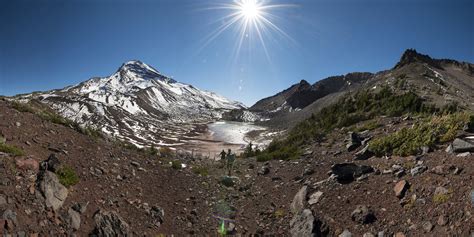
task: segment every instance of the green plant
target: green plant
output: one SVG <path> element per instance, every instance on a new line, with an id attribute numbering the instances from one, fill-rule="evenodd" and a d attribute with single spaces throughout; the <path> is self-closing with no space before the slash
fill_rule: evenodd
<path id="1" fill-rule="evenodd" d="M 404 128 L 392 134 L 372 140 L 369 144 L 369 149 L 378 156 L 393 154 L 394 155 L 405 156 L 419 154 L 421 147 L 427 146 L 433 148 L 438 143 L 444 143 L 452 140 L 456 137 L 457 133 L 469 120 L 470 115 L 466 113 L 455 113 L 453 114 L 432 116 L 418 123 L 414 127 L 408 128 Z"/>
<path id="2" fill-rule="evenodd" d="M 449 200 L 450 196 L 449 194 L 437 194 L 433 196 L 433 202 L 437 204 L 439 204 L 447 202 Z"/>
<path id="3" fill-rule="evenodd" d="M 182 162 L 178 160 L 174 160 L 170 163 L 172 163 L 171 166 L 173 169 L 181 169 L 182 167 Z"/>
<path id="4" fill-rule="evenodd" d="M 285 210 L 279 209 L 275 211 L 274 214 L 275 218 L 281 219 L 280 218 L 284 217 L 285 213 L 284 211 Z"/>
<path id="5" fill-rule="evenodd" d="M 25 154 L 23 150 L 22 149 L 12 145 L 8 145 L 3 143 L 0 143 L 0 152 L 2 152 L 10 154 L 14 156 L 21 156 Z"/>
<path id="6" fill-rule="evenodd" d="M 62 184 L 66 187 L 69 187 L 74 185 L 78 183 L 79 182 L 79 178 L 76 174 L 74 169 L 68 166 L 62 166 L 58 171 L 57 169 L 56 173 L 61 184 Z"/>
<path id="7" fill-rule="evenodd" d="M 369 120 L 371 121 L 368 121 L 359 126 L 356 126 L 352 129 L 351 130 L 355 132 L 361 132 L 367 130 L 372 130 L 382 126 L 378 121 L 374 120 Z"/>
<path id="8" fill-rule="evenodd" d="M 12 108 L 13 108 L 20 112 L 26 112 L 33 113 L 36 111 L 33 108 L 26 103 L 16 102 L 18 101 L 12 101 L 11 104 Z"/>
<path id="9" fill-rule="evenodd" d="M 193 168 L 192 166 L 192 171 L 196 174 L 203 176 L 208 176 L 209 174 L 208 168 L 203 166 L 194 166 Z"/>

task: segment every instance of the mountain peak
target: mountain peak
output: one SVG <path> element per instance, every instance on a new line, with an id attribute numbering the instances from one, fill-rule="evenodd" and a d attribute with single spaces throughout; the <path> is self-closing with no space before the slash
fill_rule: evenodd
<path id="1" fill-rule="evenodd" d="M 430 56 L 419 53 L 414 49 L 407 49 L 403 54 L 400 59 L 400 61 L 395 65 L 394 69 L 400 68 L 406 65 L 417 62 L 424 63 L 426 63 L 430 65 L 435 67 L 439 67 L 438 63 L 433 59 Z"/>
<path id="2" fill-rule="evenodd" d="M 130 71 L 136 73 L 140 73 L 148 71 L 154 73 L 159 74 L 159 72 L 157 70 L 150 66 L 146 64 L 141 61 L 137 60 L 131 60 L 122 64 L 120 68 L 119 67 L 119 71 Z"/>
<path id="3" fill-rule="evenodd" d="M 174 82 L 174 80 L 166 76 L 161 74 L 159 71 L 143 62 L 138 60 L 131 60 L 122 64 L 120 68 L 119 68 L 117 72 L 121 75 L 122 78 L 126 79 L 126 81 L 130 81 L 136 79 L 146 79 L 144 80 L 152 79 L 156 79 L 165 81 L 170 82 Z"/>

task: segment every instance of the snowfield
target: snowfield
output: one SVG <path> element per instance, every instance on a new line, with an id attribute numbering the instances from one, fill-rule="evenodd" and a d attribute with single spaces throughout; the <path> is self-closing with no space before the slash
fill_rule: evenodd
<path id="1" fill-rule="evenodd" d="M 140 61 L 130 61 L 123 64 L 115 73 L 108 77 L 94 78 L 73 86 L 37 94 L 24 95 L 20 99 L 37 99 L 49 105 L 61 115 L 81 124 L 97 128 L 120 139 L 126 140 L 138 146 L 164 145 L 183 144 L 177 137 L 190 133 L 196 127 L 192 124 L 212 122 L 221 118 L 223 113 L 235 109 L 246 108 L 243 104 L 225 98 L 212 92 L 201 90 L 191 85 L 178 82 L 173 79 L 163 75 L 156 69 Z"/>

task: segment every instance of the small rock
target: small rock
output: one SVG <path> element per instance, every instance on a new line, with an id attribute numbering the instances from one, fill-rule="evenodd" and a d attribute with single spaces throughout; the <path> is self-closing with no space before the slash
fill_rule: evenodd
<path id="1" fill-rule="evenodd" d="M 162 226 L 161 225 L 164 221 L 164 215 L 165 215 L 164 211 L 161 207 L 155 206 L 153 206 L 150 211 L 150 213 L 153 219 L 153 224 L 158 227 Z"/>
<path id="2" fill-rule="evenodd" d="M 404 233 L 402 232 L 398 232 L 393 236 L 396 237 L 406 237 Z"/>
<path id="3" fill-rule="evenodd" d="M 360 224 L 368 224 L 373 222 L 377 219 L 376 218 L 372 210 L 370 210 L 367 206 L 363 205 L 359 205 L 352 213 L 351 215 L 351 219 L 356 222 Z"/>
<path id="4" fill-rule="evenodd" d="M 395 185 L 394 190 L 396 197 L 401 198 L 403 198 L 405 194 L 409 187 L 409 183 L 405 180 L 401 180 Z"/>
<path id="5" fill-rule="evenodd" d="M 341 237 L 352 237 L 352 233 L 348 230 L 346 229 L 338 236 Z"/>
<path id="6" fill-rule="evenodd" d="M 445 195 L 449 193 L 448 189 L 447 189 L 443 187 L 440 186 L 436 188 L 434 194 L 435 195 Z"/>
<path id="7" fill-rule="evenodd" d="M 310 167 L 306 167 L 303 172 L 303 176 L 311 175 L 314 174 L 315 170 Z"/>
<path id="8" fill-rule="evenodd" d="M 468 157 L 472 154 L 469 152 L 462 152 L 464 153 L 460 153 L 456 156 L 459 157 Z"/>
<path id="9" fill-rule="evenodd" d="M 422 223 L 422 228 L 423 228 L 425 232 L 430 232 L 433 228 L 433 226 L 431 222 L 427 221 L 426 221 Z"/>
<path id="10" fill-rule="evenodd" d="M 1 195 L 0 193 L 0 206 L 6 205 L 7 204 L 7 200 L 4 195 Z"/>
<path id="11" fill-rule="evenodd" d="M 439 175 L 443 175 L 447 174 L 447 171 L 445 166 L 443 165 L 437 165 L 439 166 L 435 166 L 431 171 L 433 173 Z"/>
<path id="12" fill-rule="evenodd" d="M 375 237 L 375 235 L 371 233 L 365 233 L 364 232 L 363 237 Z"/>
<path id="13" fill-rule="evenodd" d="M 411 169 L 410 172 L 412 176 L 415 176 L 420 174 L 424 172 L 428 169 L 426 166 L 420 165 L 422 166 L 417 166 Z"/>
<path id="14" fill-rule="evenodd" d="M 307 186 L 303 186 L 296 194 L 294 197 L 292 202 L 290 206 L 290 209 L 293 214 L 296 214 L 302 211 L 304 207 L 306 200 L 307 190 Z"/>
<path id="15" fill-rule="evenodd" d="M 323 192 L 319 191 L 317 191 L 310 195 L 308 202 L 310 206 L 311 205 L 318 203 L 321 198 L 323 194 Z"/>
<path id="16" fill-rule="evenodd" d="M 43 170 L 52 171 L 50 172 L 55 172 L 59 169 L 60 165 L 60 161 L 59 160 L 54 153 L 50 155 L 46 161 L 41 162 L 41 169 Z"/>
<path id="17" fill-rule="evenodd" d="M 141 165 L 137 162 L 133 161 L 131 163 L 132 166 L 138 167 Z"/>
<path id="18" fill-rule="evenodd" d="M 437 224 L 440 226 L 445 226 L 448 222 L 448 218 L 446 216 L 442 215 L 438 217 Z"/>
<path id="19" fill-rule="evenodd" d="M 227 233 L 230 234 L 234 233 L 236 228 L 236 227 L 234 223 L 230 222 L 228 225 L 227 229 Z"/>
<path id="20" fill-rule="evenodd" d="M 88 204 L 90 203 L 88 202 L 87 202 L 84 204 L 77 203 L 72 206 L 72 210 L 73 209 L 78 212 L 82 214 L 86 212 Z"/>
<path id="21" fill-rule="evenodd" d="M 269 173 L 270 171 L 270 169 L 268 165 L 264 165 L 258 170 L 257 174 L 260 175 L 265 175 Z"/>

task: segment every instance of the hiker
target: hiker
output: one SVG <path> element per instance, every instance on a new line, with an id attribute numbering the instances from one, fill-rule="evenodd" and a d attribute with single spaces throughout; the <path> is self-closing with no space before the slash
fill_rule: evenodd
<path id="1" fill-rule="evenodd" d="M 226 151 L 225 153 L 224 148 L 221 152 L 220 154 L 219 152 L 221 159 L 221 161 L 224 161 L 226 158 Z"/>
<path id="2" fill-rule="evenodd" d="M 231 153 L 231 149 L 228 149 L 228 152 L 226 157 L 227 161 L 227 164 L 228 176 L 231 176 L 232 174 L 233 165 L 235 160 L 235 154 L 233 154 Z"/>

